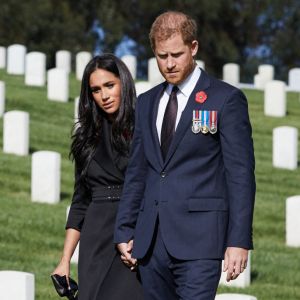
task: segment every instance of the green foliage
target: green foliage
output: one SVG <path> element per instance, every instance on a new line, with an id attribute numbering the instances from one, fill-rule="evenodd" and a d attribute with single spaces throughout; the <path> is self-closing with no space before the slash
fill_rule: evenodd
<path id="1" fill-rule="evenodd" d="M 63 244 L 66 207 L 70 204 L 73 187 L 73 166 L 68 157 L 71 130 L 73 123 L 74 104 L 73 100 L 79 93 L 79 83 L 71 74 L 70 87 L 70 101 L 64 104 L 46 100 L 46 88 L 28 87 L 24 85 L 24 78 L 20 76 L 9 76 L 4 71 L 0 71 L 0 79 L 6 82 L 7 93 L 6 102 L 6 110 L 24 110 L 30 112 L 30 146 L 31 152 L 41 150 L 52 150 L 61 153 L 62 157 L 61 202 L 55 205 L 32 203 L 30 196 L 31 156 L 22 157 L 2 153 L 3 142 L 0 138 L 0 225 L 1 229 L 0 248 L 0 270 L 19 270 L 34 273 L 36 282 L 36 300 L 52 300 L 59 299 L 54 290 L 49 276 L 58 262 L 62 251 Z M 218 292 L 240 292 L 254 295 L 260 300 L 292 300 L 300 298 L 300 276 L 299 269 L 300 253 L 299 249 L 285 247 L 285 199 L 290 196 L 299 194 L 300 170 L 291 171 L 272 168 L 272 131 L 274 127 L 285 125 L 294 126 L 300 130 L 300 109 L 299 94 L 293 93 L 288 93 L 288 115 L 284 118 L 272 118 L 263 116 L 263 92 L 246 90 L 249 103 L 250 115 L 253 127 L 253 134 L 256 158 L 256 169 L 257 191 L 254 224 L 254 237 L 255 249 L 252 253 L 251 260 L 252 283 L 249 288 L 243 289 L 220 287 Z M 72 276 L 76 278 L 76 266 L 72 266 Z M 2 137 L 3 126 L 1 121 L 0 126 L 0 134 Z"/>

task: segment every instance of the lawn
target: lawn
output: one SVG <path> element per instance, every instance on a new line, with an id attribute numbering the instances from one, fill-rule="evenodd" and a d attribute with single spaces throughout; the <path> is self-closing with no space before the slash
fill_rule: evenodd
<path id="1" fill-rule="evenodd" d="M 18 270 L 34 273 L 36 282 L 36 300 L 50 300 L 59 299 L 52 286 L 49 275 L 56 265 L 61 254 L 64 237 L 64 228 L 66 213 L 66 208 L 70 203 L 73 186 L 73 166 L 68 157 L 69 147 L 74 114 L 74 98 L 79 94 L 80 84 L 72 73 L 70 80 L 70 100 L 67 104 L 47 100 L 46 88 L 28 87 L 24 85 L 24 77 L 7 75 L 4 71 L 0 69 L 0 80 L 6 81 L 6 111 L 15 110 L 26 111 L 30 113 L 30 153 L 41 150 L 50 150 L 60 152 L 62 156 L 61 203 L 54 205 L 32 203 L 30 197 L 31 156 L 21 157 L 2 153 L 3 143 L 0 138 L 0 224 L 1 228 L 0 243 L 0 269 Z M 249 102 L 250 116 L 252 121 L 256 160 L 256 170 L 257 190 L 254 223 L 254 237 L 255 249 L 252 253 L 251 264 L 252 282 L 250 287 L 243 289 L 220 287 L 218 292 L 238 292 L 255 295 L 259 300 L 293 300 L 300 299 L 300 249 L 285 247 L 285 201 L 287 197 L 300 194 L 300 169 L 293 171 L 272 168 L 272 131 L 274 127 L 285 125 L 300 128 L 300 106 L 299 95 L 295 93 L 288 93 L 287 117 L 283 118 L 277 118 L 265 117 L 263 113 L 263 92 L 250 90 L 245 90 Z M 76 266 L 72 266 L 72 275 L 76 279 Z M 2 136 L 3 124 L 1 119 L 0 126 L 0 135 Z"/>

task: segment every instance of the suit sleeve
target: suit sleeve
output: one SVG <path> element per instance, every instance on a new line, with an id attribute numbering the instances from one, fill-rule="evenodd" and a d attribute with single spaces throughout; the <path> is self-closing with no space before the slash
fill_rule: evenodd
<path id="1" fill-rule="evenodd" d="M 139 97 L 136 104 L 135 121 L 135 126 L 130 157 L 125 177 L 125 181 L 121 199 L 120 202 L 115 227 L 114 242 L 117 243 L 127 242 L 134 238 L 134 232 L 139 210 L 144 192 L 146 172 L 147 172 L 147 165 L 144 150 L 141 126 L 142 119 L 141 109 L 141 98 Z"/>
<path id="2" fill-rule="evenodd" d="M 81 229 L 83 225 L 86 212 L 91 200 L 91 196 L 90 193 L 86 187 L 81 183 L 80 184 L 79 176 L 79 172 L 77 168 L 75 166 L 75 180 L 74 191 L 71 205 L 66 225 L 66 229 L 71 228 L 81 231 Z"/>
<path id="3" fill-rule="evenodd" d="M 246 97 L 240 90 L 234 89 L 229 96 L 225 103 L 221 112 L 219 128 L 222 152 L 225 170 L 229 203 L 229 218 L 226 247 L 240 247 L 248 249 L 253 249 L 252 232 L 253 212 L 254 208 L 255 190 L 256 189 L 254 172 L 255 166 L 254 152 L 252 136 L 252 130 L 248 113 L 248 106 Z"/>

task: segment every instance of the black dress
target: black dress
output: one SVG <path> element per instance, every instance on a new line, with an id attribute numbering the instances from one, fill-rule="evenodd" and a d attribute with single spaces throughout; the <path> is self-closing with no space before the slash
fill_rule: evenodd
<path id="1" fill-rule="evenodd" d="M 73 228 L 81 231 L 80 239 L 78 273 L 79 295 L 79 300 L 142 300 L 142 292 L 140 283 L 137 278 L 137 273 L 132 271 L 122 263 L 113 243 L 113 238 L 114 226 L 123 183 L 125 170 L 127 165 L 127 158 L 121 156 L 111 148 L 111 125 L 107 120 L 103 120 L 102 138 L 90 163 L 87 173 L 87 183 L 88 187 L 78 183 L 76 178 L 75 188 L 70 211 L 66 226 L 66 228 Z"/>

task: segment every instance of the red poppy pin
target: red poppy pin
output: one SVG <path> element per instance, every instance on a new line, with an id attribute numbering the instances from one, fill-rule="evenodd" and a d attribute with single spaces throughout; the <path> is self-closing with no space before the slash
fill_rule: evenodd
<path id="1" fill-rule="evenodd" d="M 205 102 L 207 98 L 207 94 L 203 91 L 199 91 L 196 95 L 195 100 L 197 102 L 201 103 L 201 104 Z"/>

